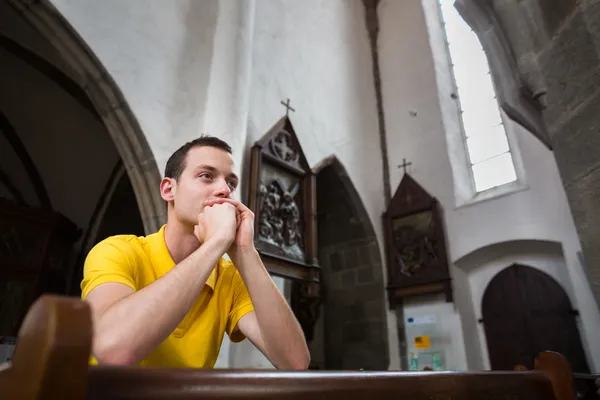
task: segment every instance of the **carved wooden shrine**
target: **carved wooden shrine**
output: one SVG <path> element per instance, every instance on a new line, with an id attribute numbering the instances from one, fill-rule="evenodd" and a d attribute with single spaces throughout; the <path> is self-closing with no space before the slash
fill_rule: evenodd
<path id="1" fill-rule="evenodd" d="M 289 278 L 307 280 L 318 280 L 318 270 L 316 252 L 316 184 L 315 177 L 308 165 L 288 117 L 284 117 L 252 147 L 250 187 L 248 205 L 255 213 L 255 245 L 270 271 L 274 274 Z"/>
<path id="2" fill-rule="evenodd" d="M 449 272 L 441 208 L 439 202 L 425 191 L 410 175 L 405 174 L 386 211 L 383 215 L 383 223 L 385 236 L 388 272 L 388 283 L 387 290 L 391 308 L 395 308 L 402 298 L 419 295 L 439 293 L 444 293 L 447 301 L 452 301 L 451 280 Z"/>
<path id="3" fill-rule="evenodd" d="M 312 340 L 312 332 L 318 316 L 318 307 L 320 303 L 319 268 L 317 259 L 316 222 L 316 180 L 306 160 L 288 115 L 282 118 L 251 148 L 251 170 L 248 205 L 255 214 L 255 245 L 266 267 L 272 274 L 292 279 L 292 306 L 308 340 Z"/>

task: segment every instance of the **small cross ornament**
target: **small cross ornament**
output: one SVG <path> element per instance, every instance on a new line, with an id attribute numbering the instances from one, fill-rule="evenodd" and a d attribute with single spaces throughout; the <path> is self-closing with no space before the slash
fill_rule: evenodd
<path id="1" fill-rule="evenodd" d="M 285 103 L 282 101 L 281 100 L 281 104 L 285 106 L 286 108 L 286 118 L 288 115 L 290 110 L 295 112 L 295 109 L 290 106 L 290 100 L 288 97 L 287 100 Z"/>
<path id="2" fill-rule="evenodd" d="M 407 162 L 405 158 L 403 158 L 403 164 L 399 165 L 398 168 L 403 168 L 404 170 L 404 174 L 408 174 L 407 173 L 408 166 L 412 165 L 412 162 Z"/>

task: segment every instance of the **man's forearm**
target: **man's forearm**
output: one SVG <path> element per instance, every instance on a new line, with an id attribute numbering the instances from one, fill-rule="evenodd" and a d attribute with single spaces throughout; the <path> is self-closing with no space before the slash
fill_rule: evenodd
<path id="1" fill-rule="evenodd" d="M 148 286 L 122 299 L 110 307 L 98 318 L 93 351 L 99 362 L 126 364 L 135 364 L 143 359 L 165 340 L 183 319 L 191 307 L 223 253 L 223 246 L 219 243 L 208 241 L 165 275 Z"/>
<path id="2" fill-rule="evenodd" d="M 277 368 L 284 369 L 303 369 L 307 368 L 310 356 L 302 330 L 294 315 L 283 296 L 272 280 L 264 266 L 257 251 L 252 250 L 237 255 L 234 261 L 247 288 L 253 303 L 258 324 L 270 358 Z"/>

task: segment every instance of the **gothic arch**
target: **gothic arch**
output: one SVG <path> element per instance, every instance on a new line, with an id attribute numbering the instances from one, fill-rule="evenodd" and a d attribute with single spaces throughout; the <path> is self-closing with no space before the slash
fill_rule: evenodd
<path id="1" fill-rule="evenodd" d="M 375 238 L 376 237 L 374 229 L 367 212 L 361 199 L 345 168 L 338 158 L 332 155 L 326 158 L 319 163 L 312 169 L 314 174 L 318 177 L 318 176 L 329 168 L 339 178 L 342 185 L 349 197 L 349 205 L 351 206 L 353 215 L 358 216 L 360 219 L 361 226 L 365 229 L 365 235 Z"/>
<path id="2" fill-rule="evenodd" d="M 561 243 L 554 241 L 529 239 L 531 240 L 510 240 L 493 243 L 471 250 L 453 262 L 453 282 L 456 306 L 461 316 L 461 322 L 465 343 L 474 344 L 465 347 L 468 369 L 490 369 L 489 355 L 484 329 L 483 328 L 481 307 L 484 291 L 494 276 L 508 265 L 518 262 L 536 265 L 536 259 L 541 255 L 547 259 L 564 261 L 564 257 Z"/>
<path id="3" fill-rule="evenodd" d="M 368 215 L 357 191 L 340 161 L 334 157 L 329 157 L 313 169 L 317 183 L 317 244 L 321 275 L 323 298 L 322 318 L 317 324 L 315 346 L 321 350 L 323 358 L 323 367 L 327 369 L 348 369 L 383 370 L 388 368 L 389 356 L 382 262 L 376 235 Z"/>
<path id="4" fill-rule="evenodd" d="M 126 102 L 119 88 L 101 63 L 70 24 L 48 0 L 31 1 L 27 0 L 7 0 L 9 4 L 33 27 L 45 37 L 63 58 L 66 63 L 74 72 L 77 78 L 77 83 L 89 98 L 110 135 L 124 164 L 136 196 L 145 231 L 149 233 L 157 230 L 166 218 L 166 209 L 157 189 L 161 176 L 153 154 L 138 121 Z"/>
<path id="5" fill-rule="evenodd" d="M 33 161 L 26 148 L 17 134 L 14 127 L 0 109 L 0 135 L 3 135 L 19 159 L 26 173 L 38 199 L 40 206 L 48 210 L 52 209 L 51 201 L 47 189 L 38 169 Z M 1 170 L 0 181 L 4 183 L 13 193 L 15 200 L 21 200 L 22 203 L 25 203 L 24 199 L 16 186 L 13 186 L 9 176 L 4 174 Z"/>
<path id="6" fill-rule="evenodd" d="M 528 239 L 524 240 L 510 240 L 499 242 L 489 244 L 473 250 L 457 259 L 454 263 L 458 268 L 468 271 L 488 261 L 499 257 L 503 255 L 509 254 L 513 255 L 534 252 L 544 254 L 551 254 L 560 257 L 564 257 L 561 243 L 556 241 L 536 239 Z"/>

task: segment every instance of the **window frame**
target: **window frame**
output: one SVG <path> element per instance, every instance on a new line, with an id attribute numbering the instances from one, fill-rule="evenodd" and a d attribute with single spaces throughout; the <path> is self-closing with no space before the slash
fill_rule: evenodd
<path id="1" fill-rule="evenodd" d="M 508 152 L 511 156 L 516 178 L 512 181 L 477 192 L 474 174 L 473 166 L 480 163 L 473 164 L 467 143 L 467 135 L 464 123 L 462 102 L 459 96 L 454 63 L 450 51 L 450 44 L 443 14 L 441 0 L 429 0 L 435 3 L 437 21 L 444 41 L 444 51 L 452 88 L 452 101 L 456 108 L 457 124 L 460 128 L 460 150 L 455 146 L 449 149 L 449 153 L 455 152 L 450 158 L 451 163 L 457 163 L 461 157 L 463 165 L 453 165 L 453 173 L 458 173 L 469 180 L 469 193 L 465 193 L 464 184 L 457 188 L 457 177 L 453 178 L 455 182 L 456 199 L 457 207 L 465 206 L 470 204 L 527 189 L 522 161 L 515 131 L 515 122 L 507 116 L 499 101 L 498 88 L 495 81 L 491 63 L 484 46 L 480 38 L 467 21 L 465 22 L 476 36 L 482 48 L 487 61 L 488 71 L 492 84 L 500 118 L 508 144 Z M 446 132 L 447 141 L 458 140 L 457 132 Z"/>

